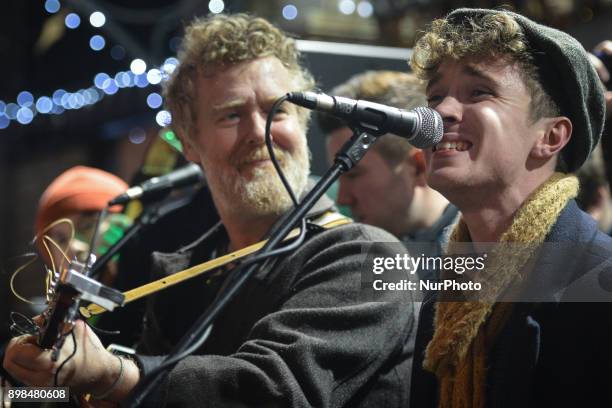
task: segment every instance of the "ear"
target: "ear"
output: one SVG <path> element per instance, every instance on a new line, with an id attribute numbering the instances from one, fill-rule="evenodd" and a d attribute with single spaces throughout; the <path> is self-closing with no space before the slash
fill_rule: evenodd
<path id="1" fill-rule="evenodd" d="M 426 180 L 426 164 L 424 154 L 422 150 L 417 148 L 412 148 L 408 154 L 408 160 L 411 165 L 415 170 L 415 176 L 416 184 L 422 187 L 427 185 Z"/>
<path id="2" fill-rule="evenodd" d="M 546 160 L 558 154 L 567 144 L 571 138 L 572 130 L 572 122 L 566 117 L 557 117 L 553 118 L 546 118 L 540 119 L 543 123 L 543 130 L 540 136 L 536 141 L 531 150 L 530 156 L 537 159 L 542 159 Z"/>

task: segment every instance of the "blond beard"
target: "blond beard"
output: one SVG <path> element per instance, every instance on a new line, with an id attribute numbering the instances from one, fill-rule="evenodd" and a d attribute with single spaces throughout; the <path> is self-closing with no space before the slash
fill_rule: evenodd
<path id="1" fill-rule="evenodd" d="M 287 211 L 294 204 L 272 165 L 267 165 L 263 167 L 254 167 L 247 176 L 239 172 L 237 176 L 230 177 L 217 173 L 207 174 L 208 182 L 214 195 L 218 196 L 215 202 L 218 207 L 222 206 L 224 210 L 245 217 L 278 216 Z M 303 145 L 292 155 L 275 147 L 274 152 L 284 174 L 297 198 L 305 191 L 310 171 L 310 163 L 307 145 L 304 140 Z M 267 151 L 264 147 L 248 155 L 250 159 L 254 157 L 260 158 L 268 157 Z"/>

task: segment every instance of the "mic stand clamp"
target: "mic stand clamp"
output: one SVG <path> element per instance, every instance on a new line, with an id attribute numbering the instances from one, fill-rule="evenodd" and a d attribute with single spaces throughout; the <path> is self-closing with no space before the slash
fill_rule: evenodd
<path id="1" fill-rule="evenodd" d="M 352 126 L 353 134 L 351 138 L 347 141 L 335 155 L 335 164 L 340 164 L 342 167 L 342 173 L 350 170 L 358 163 L 376 140 L 378 136 L 373 136 L 371 130 L 364 131 L 359 126 Z"/>

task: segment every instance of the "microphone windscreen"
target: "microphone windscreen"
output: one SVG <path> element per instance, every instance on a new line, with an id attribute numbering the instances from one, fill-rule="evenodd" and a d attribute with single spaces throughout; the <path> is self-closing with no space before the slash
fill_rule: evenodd
<path id="1" fill-rule="evenodd" d="M 438 112 L 428 107 L 418 107 L 413 109 L 420 118 L 420 124 L 419 128 L 411 140 L 409 140 L 412 145 L 422 149 L 431 147 L 441 141 L 443 136 L 443 124 L 442 119 Z"/>

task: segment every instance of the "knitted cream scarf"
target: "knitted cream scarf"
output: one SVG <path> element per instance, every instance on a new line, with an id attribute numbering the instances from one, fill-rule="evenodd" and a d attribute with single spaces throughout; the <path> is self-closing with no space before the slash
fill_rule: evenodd
<path id="1" fill-rule="evenodd" d="M 434 322 L 435 332 L 426 350 L 423 366 L 437 376 L 440 388 L 440 407 L 467 408 L 485 408 L 486 362 L 487 355 L 512 310 L 512 303 L 456 302 L 437 302 Z M 555 173 L 531 195 L 518 211 L 511 226 L 500 238 L 500 242 L 530 243 L 535 245 L 523 246 L 509 258 L 505 251 L 503 262 L 494 249 L 487 260 L 486 266 L 479 280 L 482 284 L 481 296 L 487 299 L 494 299 L 513 282 L 521 279 L 520 271 L 532 254 L 536 244 L 542 243 L 568 201 L 576 196 L 578 189 L 578 182 L 575 176 Z M 450 246 L 454 242 L 471 242 L 467 227 L 462 219 L 455 227 L 450 239 Z"/>

